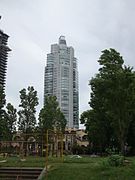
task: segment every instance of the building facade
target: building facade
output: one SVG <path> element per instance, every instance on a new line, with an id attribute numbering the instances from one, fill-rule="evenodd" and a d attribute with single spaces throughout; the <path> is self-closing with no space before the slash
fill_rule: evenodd
<path id="1" fill-rule="evenodd" d="M 4 89 L 6 77 L 7 64 L 8 52 L 11 51 L 9 47 L 7 45 L 8 39 L 10 37 L 1 30 L 0 31 L 0 87 L 1 85 Z"/>
<path id="2" fill-rule="evenodd" d="M 67 127 L 70 128 L 79 128 L 79 101 L 78 80 L 78 73 L 77 60 L 74 56 L 74 51 L 73 47 L 68 47 L 64 36 L 60 36 L 58 44 L 55 44 L 51 45 L 51 53 L 47 54 L 47 61 L 45 69 L 45 74 L 44 95 L 44 101 L 46 96 L 51 95 L 56 96 L 61 110 L 64 114 L 67 121 Z"/>

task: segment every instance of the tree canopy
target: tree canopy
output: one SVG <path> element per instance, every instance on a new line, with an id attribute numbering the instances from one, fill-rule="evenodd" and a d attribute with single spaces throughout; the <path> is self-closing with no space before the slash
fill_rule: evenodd
<path id="1" fill-rule="evenodd" d="M 66 120 L 64 115 L 61 111 L 59 107 L 59 105 L 57 101 L 57 98 L 54 96 L 47 96 L 46 98 L 44 107 L 42 108 L 39 114 L 39 127 L 42 131 L 46 131 L 48 129 L 56 129 L 62 131 L 64 131 L 66 124 Z"/>
<path id="2" fill-rule="evenodd" d="M 11 103 L 8 103 L 6 106 L 6 107 L 3 118 L 4 123 L 3 121 L 4 129 L 4 139 L 7 140 L 12 140 L 12 137 L 13 135 L 16 131 L 17 113 L 17 111 Z"/>
<path id="3" fill-rule="evenodd" d="M 23 132 L 28 133 L 26 132 L 31 132 L 35 129 L 36 121 L 36 117 L 35 115 L 36 111 L 36 107 L 38 104 L 38 102 L 37 91 L 35 91 L 33 86 L 32 86 L 27 88 L 27 91 L 25 88 L 20 91 L 20 98 L 21 102 L 19 106 L 21 108 L 18 112 L 19 117 L 18 126 L 19 130 L 21 130 Z"/>
<path id="4" fill-rule="evenodd" d="M 89 103 L 91 108 L 90 113 L 86 115 L 88 120 L 84 121 L 84 112 L 81 116 L 81 122 L 86 124 L 86 129 L 92 137 L 92 133 L 99 134 L 99 139 L 98 137 L 99 142 L 95 139 L 94 139 L 102 148 L 105 147 L 105 143 L 108 146 L 114 144 L 123 154 L 124 152 L 125 145 L 128 140 L 129 127 L 134 120 L 135 114 L 135 73 L 131 67 L 124 66 L 124 61 L 122 57 L 117 51 L 113 49 L 104 50 L 98 61 L 101 66 L 97 75 L 90 80 L 89 84 L 91 87 L 91 98 Z"/>

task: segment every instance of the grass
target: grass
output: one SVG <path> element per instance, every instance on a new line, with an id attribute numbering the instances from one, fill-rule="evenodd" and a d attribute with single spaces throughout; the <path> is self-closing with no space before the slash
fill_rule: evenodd
<path id="1" fill-rule="evenodd" d="M 37 156 L 33 157 L 32 156 L 28 157 L 25 157 L 26 160 L 25 161 L 21 161 L 19 157 L 8 157 L 6 158 L 7 162 L 1 163 L 0 162 L 0 167 L 44 167 L 45 165 L 45 157 L 35 157 Z M 0 161 L 3 160 L 2 156 L 1 158 L 0 156 Z"/>
<path id="2" fill-rule="evenodd" d="M 48 173 L 48 180 L 92 180 L 135 180 L 135 158 L 129 158 L 130 162 L 130 163 L 124 166 L 118 167 L 112 167 L 106 164 L 106 158 L 99 158 L 83 157 L 85 158 L 75 159 L 67 158 L 65 159 L 63 164 L 52 164 L 52 166 L 49 172 Z"/>
<path id="3" fill-rule="evenodd" d="M 102 158 L 98 157 L 94 158 L 90 157 L 76 158 L 64 157 L 64 161 L 62 164 L 60 158 L 49 158 L 49 165 L 51 165 L 49 171 L 44 179 L 51 180 L 135 180 L 135 157 L 127 158 L 127 159 L 131 162 L 124 165 L 125 166 L 116 167 L 112 167 L 106 164 L 106 158 Z M 45 163 L 45 158 L 41 157 L 28 157 L 27 156 L 26 161 L 23 162 L 22 163 L 18 157 L 8 157 L 6 163 L 0 163 L 0 167 L 8 166 L 13 167 L 44 167 Z M 2 160 L 1 157 L 0 160 Z"/>

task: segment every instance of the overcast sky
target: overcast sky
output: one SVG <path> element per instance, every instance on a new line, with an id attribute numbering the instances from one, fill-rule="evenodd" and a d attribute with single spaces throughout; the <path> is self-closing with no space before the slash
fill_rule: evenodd
<path id="1" fill-rule="evenodd" d="M 80 103 L 80 113 L 89 108 L 88 102 L 90 97 L 90 88 L 88 85 L 89 81 L 98 71 L 99 66 L 97 61 L 101 54 L 101 51 L 107 48 L 114 48 L 122 54 L 126 64 L 135 67 L 135 24 L 134 20 L 135 14 L 135 0 L 111 0 L 113 1 L 105 0 L 0 0 L 0 13 L 2 17 L 0 24 L 0 29 L 1 29 L 10 36 L 8 45 L 12 50 L 9 55 L 8 64 L 6 86 L 6 97 L 7 101 L 13 104 L 17 109 L 20 102 L 19 95 L 19 91 L 23 88 L 27 88 L 30 84 L 37 90 L 40 103 L 38 107 L 38 111 L 42 108 L 43 102 L 44 78 L 44 69 L 46 62 L 46 54 L 50 52 L 50 44 L 57 43 L 60 35 L 66 35 L 67 46 L 73 46 L 75 50 L 75 55 L 78 59 Z"/>

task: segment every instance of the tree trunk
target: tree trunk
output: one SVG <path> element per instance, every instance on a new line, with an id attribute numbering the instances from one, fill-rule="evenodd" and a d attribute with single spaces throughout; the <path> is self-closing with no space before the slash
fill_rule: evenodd
<path id="1" fill-rule="evenodd" d="M 120 143 L 120 149 L 121 147 L 120 151 L 121 149 L 121 154 L 124 155 L 125 155 L 125 141 L 123 137 L 124 136 L 121 136 Z"/>

